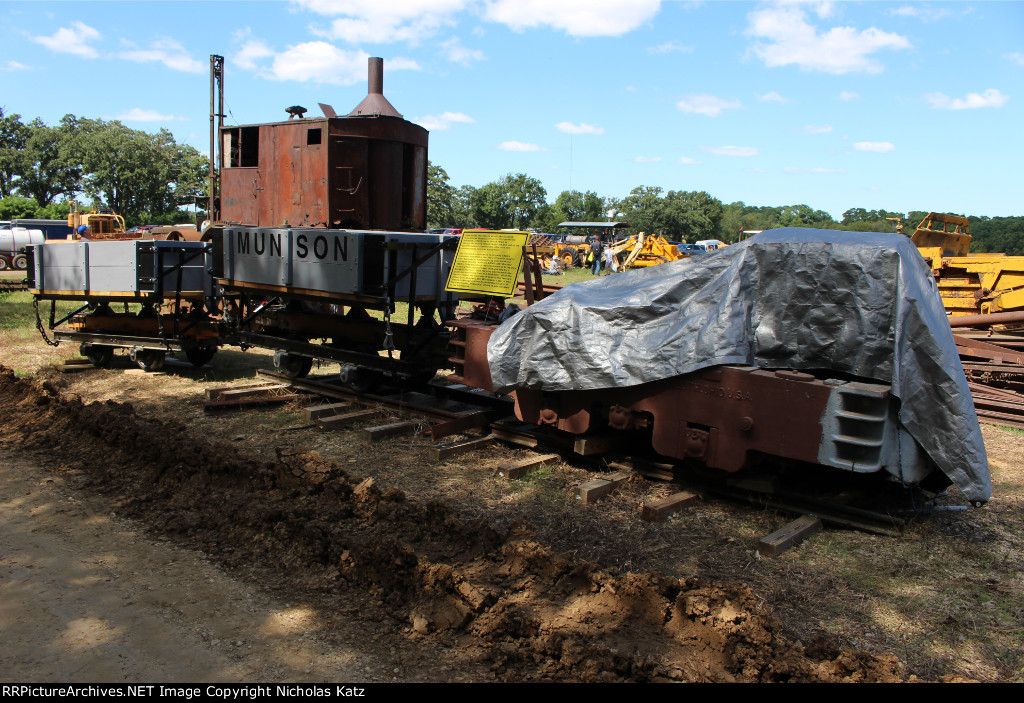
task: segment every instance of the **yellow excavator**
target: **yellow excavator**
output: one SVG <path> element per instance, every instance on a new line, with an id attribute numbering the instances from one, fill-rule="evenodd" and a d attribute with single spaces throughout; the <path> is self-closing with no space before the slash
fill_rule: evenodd
<path id="1" fill-rule="evenodd" d="M 952 316 L 979 315 L 1024 311 L 1024 256 L 1010 256 L 1000 253 L 969 253 L 971 239 L 968 218 L 950 214 L 928 213 L 910 237 L 932 269 L 947 313 Z"/>

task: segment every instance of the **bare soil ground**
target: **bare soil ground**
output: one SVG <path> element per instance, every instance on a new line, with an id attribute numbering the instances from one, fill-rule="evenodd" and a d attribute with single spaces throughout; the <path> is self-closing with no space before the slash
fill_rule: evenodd
<path id="1" fill-rule="evenodd" d="M 1021 680 L 1024 676 L 1021 530 L 1024 464 L 1021 434 L 984 427 L 995 484 L 995 500 L 982 510 L 934 512 L 914 520 L 899 538 L 828 529 L 777 559 L 758 559 L 755 542 L 792 517 L 710 499 L 660 525 L 639 522 L 639 506 L 676 488 L 637 480 L 595 506 L 580 505 L 573 488 L 599 475 L 591 467 L 560 462 L 515 483 L 497 476 L 497 465 L 523 451 L 499 446 L 441 465 L 430 460 L 428 439 L 403 437 L 371 447 L 352 433 L 285 429 L 301 424 L 298 407 L 203 415 L 204 388 L 249 380 L 266 356 L 222 351 L 210 370 L 175 365 L 159 375 L 122 367 L 62 375 L 51 363 L 76 351 L 63 345 L 55 351 L 25 337 L 0 332 L 0 360 L 20 370 L 0 376 L 2 520 L 3 628 L 18 635 L 0 641 L 0 662 L 12 680 L 108 680 L 119 671 L 125 680 L 609 680 L 770 681 Z M 954 490 L 940 504 L 965 504 Z"/>

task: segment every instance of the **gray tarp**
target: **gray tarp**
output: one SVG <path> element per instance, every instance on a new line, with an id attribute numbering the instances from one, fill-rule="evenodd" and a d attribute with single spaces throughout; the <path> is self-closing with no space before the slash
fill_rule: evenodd
<path id="1" fill-rule="evenodd" d="M 768 368 L 829 369 L 889 383 L 901 403 L 899 420 L 936 464 L 972 501 L 987 501 L 992 493 L 987 458 L 973 402 L 931 271 L 907 236 L 796 228 L 770 230 L 714 253 L 573 285 L 515 315 L 495 331 L 487 348 L 494 389 L 504 393 L 518 388 L 554 391 L 632 386 L 684 374 L 719 364 L 740 364 Z"/>

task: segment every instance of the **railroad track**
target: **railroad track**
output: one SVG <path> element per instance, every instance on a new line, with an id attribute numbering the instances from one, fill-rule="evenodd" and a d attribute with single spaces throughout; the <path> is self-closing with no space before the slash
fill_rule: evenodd
<path id="1" fill-rule="evenodd" d="M 0 280 L 0 292 L 7 292 L 27 290 L 28 286 L 25 279 L 18 279 L 6 277 L 2 277 Z"/>
<path id="2" fill-rule="evenodd" d="M 422 422 L 407 422 L 363 429 L 364 434 L 371 439 L 397 428 L 411 432 L 418 431 L 436 441 L 457 434 L 470 438 L 434 446 L 435 456 L 439 461 L 495 442 L 533 449 L 534 456 L 504 465 L 505 475 L 511 479 L 524 475 L 537 466 L 555 459 L 588 465 L 593 471 L 621 479 L 625 476 L 636 474 L 645 480 L 668 482 L 694 493 L 685 493 L 745 504 L 795 515 L 812 515 L 826 525 L 892 536 L 900 534 L 906 520 L 898 515 L 801 494 L 769 478 L 705 470 L 661 460 L 657 457 L 632 455 L 621 446 L 602 437 L 574 437 L 518 421 L 512 416 L 513 406 L 507 399 L 461 386 L 430 385 L 422 392 L 403 392 L 375 394 L 356 393 L 328 377 L 291 379 L 282 374 L 260 370 L 260 374 L 280 396 L 286 390 L 318 395 L 326 399 L 360 407 L 382 406 L 432 422 L 425 429 Z M 356 420 L 369 421 L 374 416 L 366 411 L 355 411 Z M 314 423 L 287 428 L 291 430 L 312 428 Z M 346 406 L 339 412 L 351 413 L 351 408 Z"/>

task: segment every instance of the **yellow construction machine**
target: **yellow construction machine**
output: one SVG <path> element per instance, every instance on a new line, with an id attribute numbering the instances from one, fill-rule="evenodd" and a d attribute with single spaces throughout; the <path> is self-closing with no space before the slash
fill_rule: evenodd
<path id="1" fill-rule="evenodd" d="M 1024 311 L 1024 256 L 1009 256 L 999 253 L 969 253 L 971 237 L 967 218 L 949 214 L 929 213 L 910 237 L 932 269 L 947 313 L 956 316 Z"/>
<path id="2" fill-rule="evenodd" d="M 68 216 L 68 226 L 72 228 L 73 233 L 72 237 L 77 238 L 78 226 L 87 225 L 90 229 L 88 240 L 115 240 L 139 238 L 127 235 L 123 218 L 109 210 L 100 212 L 93 210 L 87 213 L 81 213 L 74 205 Z"/>

